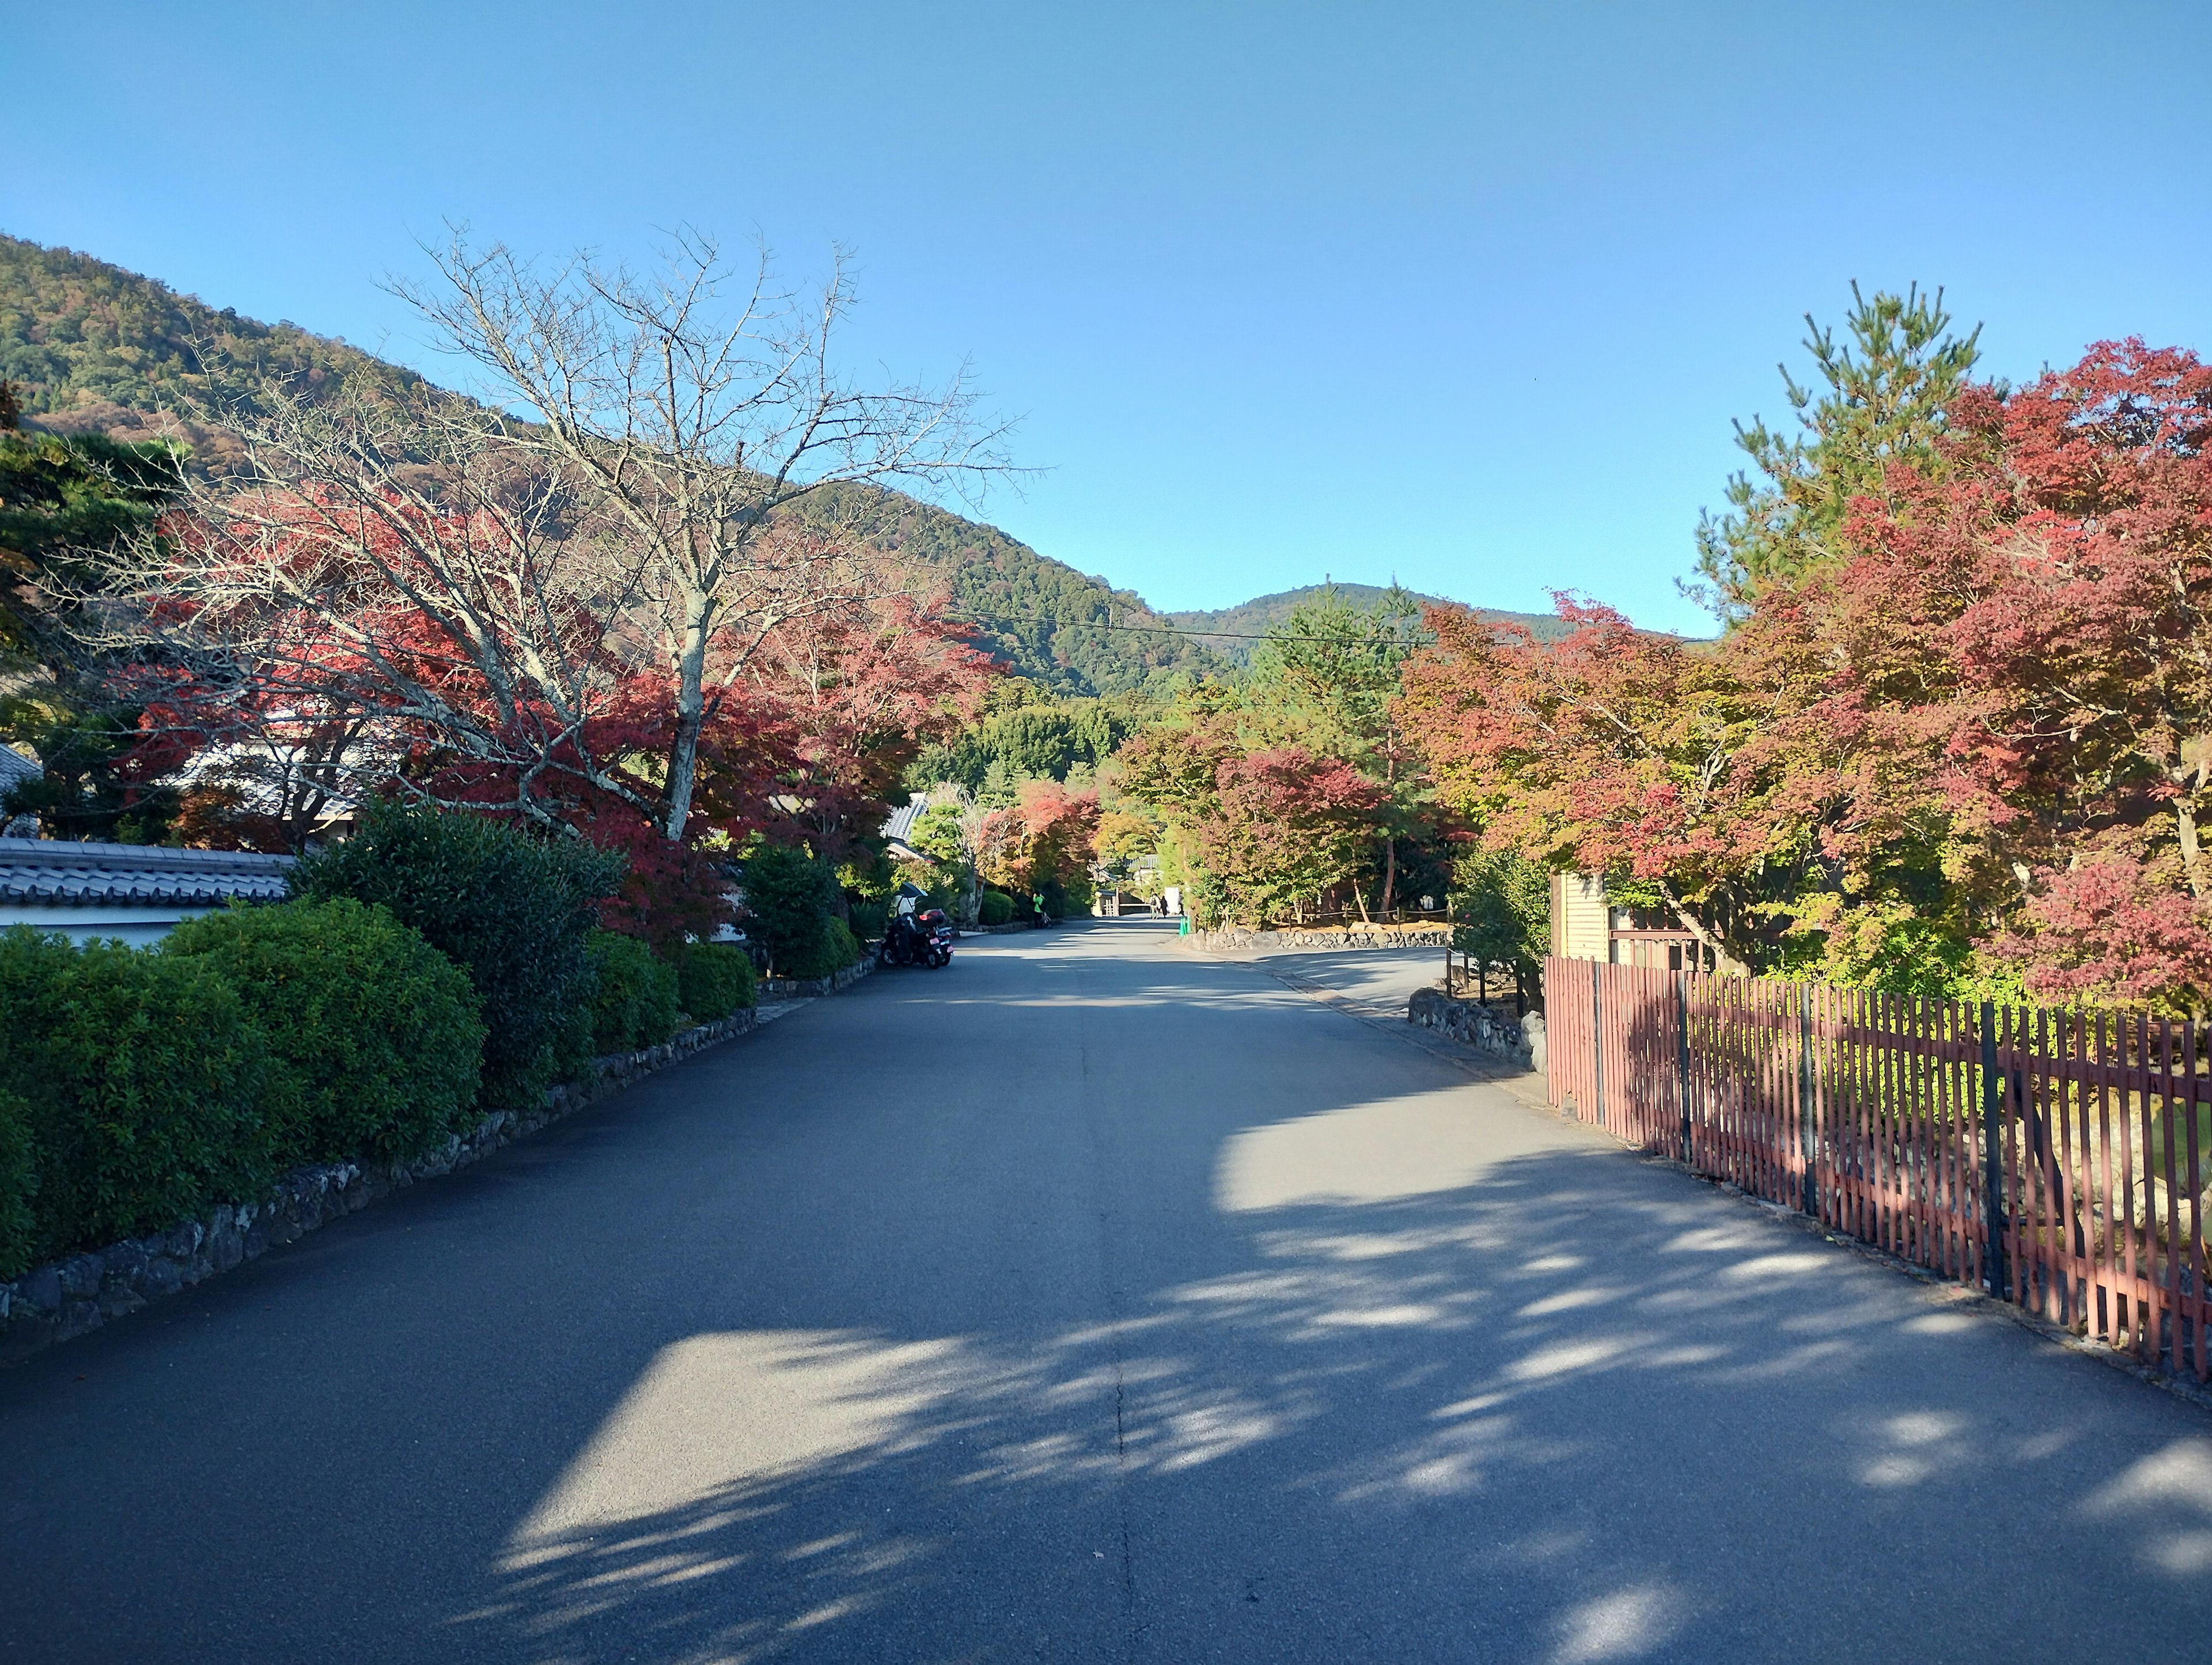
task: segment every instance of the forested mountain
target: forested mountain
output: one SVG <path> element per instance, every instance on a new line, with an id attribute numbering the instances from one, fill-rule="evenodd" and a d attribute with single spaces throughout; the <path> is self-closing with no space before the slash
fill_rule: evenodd
<path id="1" fill-rule="evenodd" d="M 1222 661 L 1148 607 L 1140 598 L 1036 552 L 996 528 L 891 491 L 827 493 L 809 503 L 809 513 L 830 516 L 940 575 L 955 614 L 973 621 L 979 641 L 1016 671 L 1060 694 L 1080 696 L 1112 695 L 1158 686 L 1177 674 L 1221 670 Z"/>
<path id="2" fill-rule="evenodd" d="M 422 377 L 337 340 L 315 335 L 288 321 L 270 325 L 176 293 L 167 286 L 90 257 L 0 234 L 0 376 L 15 384 L 26 419 L 65 431 L 97 430 L 122 440 L 149 440 L 166 429 L 161 414 L 171 414 L 192 443 L 206 443 L 194 418 L 216 401 L 246 398 L 268 374 L 293 379 L 309 386 L 365 379 L 401 392 L 422 386 Z"/>
<path id="3" fill-rule="evenodd" d="M 371 382 L 401 395 L 425 385 L 416 373 L 288 321 L 264 325 L 85 254 L 0 235 L 0 376 L 15 385 L 27 420 L 47 427 L 137 441 L 177 430 L 204 455 L 220 444 L 196 419 L 215 402 L 250 397 L 264 375 L 274 374 L 312 387 Z M 1285 591 L 1227 609 L 1158 614 L 1137 596 L 1042 555 L 994 527 L 897 493 L 852 490 L 810 502 L 806 513 L 835 518 L 884 548 L 911 558 L 942 586 L 956 612 L 974 620 L 980 641 L 1013 671 L 1064 696 L 1127 694 L 1247 660 L 1250 641 L 1321 586 Z M 1549 617 L 1484 611 L 1482 616 L 1529 624 L 1542 636 L 1559 629 Z M 1339 593 L 1357 605 L 1369 605 L 1385 592 L 1373 585 L 1338 584 Z M 1193 639 L 1192 629 L 1231 633 L 1222 640 Z"/>
<path id="4" fill-rule="evenodd" d="M 1222 659 L 1241 665 L 1248 661 L 1254 642 L 1249 640 L 1286 621 L 1295 608 L 1332 586 L 1326 585 L 1306 586 L 1263 596 L 1231 608 L 1170 612 L 1162 617 L 1188 631 L 1224 633 L 1219 638 L 1200 637 L 1206 646 Z M 1477 608 L 1480 617 L 1528 626 L 1540 640 L 1555 639 L 1567 631 L 1556 616 Z M 1372 607 L 1389 592 L 1386 587 L 1364 584 L 1336 582 L 1333 586 L 1340 599 L 1356 607 Z M 1417 602 L 1451 604 L 1444 598 L 1408 592 Z"/>
<path id="5" fill-rule="evenodd" d="M 274 374 L 315 386 L 370 380 L 400 393 L 423 385 L 422 377 L 340 341 L 318 336 L 287 321 L 266 325 L 84 254 L 0 235 L 0 377 L 15 384 L 26 420 L 52 428 L 143 440 L 170 430 L 166 416 L 204 452 L 216 439 L 194 419 L 216 402 L 250 396 L 264 374 Z M 936 570 L 956 611 L 974 617 L 981 641 L 1015 671 L 1063 695 L 1091 696 L 1129 692 L 1183 673 L 1220 669 L 1217 658 L 1158 619 L 1138 598 L 1044 556 L 994 528 L 896 493 L 846 493 L 808 512 L 835 515 L 878 544 Z M 1134 623 L 1154 629 L 1104 629 Z"/>

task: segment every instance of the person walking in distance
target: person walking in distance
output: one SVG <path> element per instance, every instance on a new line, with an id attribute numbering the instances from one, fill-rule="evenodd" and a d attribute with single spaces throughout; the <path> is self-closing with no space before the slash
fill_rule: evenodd
<path id="1" fill-rule="evenodd" d="M 1037 927 L 1041 929 L 1047 922 L 1043 894 L 1041 890 L 1032 893 L 1032 902 Z"/>

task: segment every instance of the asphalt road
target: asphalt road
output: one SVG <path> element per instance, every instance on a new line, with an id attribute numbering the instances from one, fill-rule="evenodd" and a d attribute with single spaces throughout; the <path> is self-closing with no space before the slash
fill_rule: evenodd
<path id="1" fill-rule="evenodd" d="M 1240 965 L 1182 953 L 1152 923 L 1130 921 L 969 945 L 946 972 L 892 972 L 688 1062 L 462 1175 L 423 1187 L 0 1377 L 0 1657 L 48 1662 L 1418 1661 L 2203 1659 L 2212 1654 L 2212 1417 L 2008 1323 L 1946 1308 L 1910 1281 L 1474 1081 L 1448 1060 Z"/>

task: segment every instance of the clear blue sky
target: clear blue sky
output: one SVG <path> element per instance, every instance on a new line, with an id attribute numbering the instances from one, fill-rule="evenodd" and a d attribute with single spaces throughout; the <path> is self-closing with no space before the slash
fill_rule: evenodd
<path id="1" fill-rule="evenodd" d="M 94 252 L 246 313 L 292 320 L 431 368 L 380 277 L 423 270 L 416 243 L 453 218 L 529 250 L 640 252 L 678 222 L 772 242 L 793 273 L 818 272 L 834 239 L 860 253 L 865 307 L 848 343 L 856 360 L 936 377 L 969 356 L 1042 476 L 986 513 L 1039 550 L 1172 607 L 1214 606 L 1321 578 L 1387 579 L 1488 605 L 1540 608 L 1556 586 L 1589 592 L 1658 627 L 1701 624 L 1673 582 L 1690 568 L 1692 526 L 1733 465 L 1729 418 L 1781 409 L 1775 362 L 1796 354 L 1802 312 L 1837 318 L 1848 285 L 1942 284 L 1963 322 L 1984 321 L 1986 369 L 2017 378 L 2118 334 L 2212 349 L 2212 7 L 2192 3 L 1417 5 L 924 5 L 224 4 L 27 8 L 9 21 L 0 228 Z"/>

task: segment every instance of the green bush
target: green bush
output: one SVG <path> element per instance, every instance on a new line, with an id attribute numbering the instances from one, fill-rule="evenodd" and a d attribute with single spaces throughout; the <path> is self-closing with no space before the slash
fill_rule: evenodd
<path id="1" fill-rule="evenodd" d="M 824 921 L 810 953 L 791 953 L 775 965 L 776 975 L 802 980 L 812 980 L 829 976 L 837 970 L 860 960 L 864 951 L 842 921 L 831 918 Z"/>
<path id="2" fill-rule="evenodd" d="M 460 969 L 385 909 L 341 898 L 325 902 L 234 908 L 183 922 L 162 942 L 159 952 L 204 963 L 229 983 L 259 1029 L 278 1067 L 269 1109 L 278 1166 L 367 1158 L 387 1161 L 414 1157 L 460 1128 L 477 1097 L 484 1032 L 469 979 Z"/>
<path id="3" fill-rule="evenodd" d="M 563 1043 L 590 1013 L 593 976 L 587 945 L 599 899 L 611 894 L 623 872 L 623 859 L 571 839 L 544 840 L 483 817 L 380 805 L 371 808 L 355 836 L 299 863 L 292 879 L 295 896 L 317 902 L 343 896 L 384 906 L 464 969 L 477 994 L 485 1030 L 481 1101 L 494 1106 L 532 1106 L 561 1065 Z"/>
<path id="4" fill-rule="evenodd" d="M 33 1176 L 28 1186 L 32 1222 L 26 1258 L 14 1271 L 70 1250 L 164 1228 L 222 1202 L 254 1197 L 276 1172 L 273 1131 L 264 1108 L 276 1096 L 276 1066 L 238 994 L 210 963 L 188 957 L 135 951 L 118 943 L 75 948 L 65 939 L 19 926 L 0 933 L 0 1011 L 8 1013 L 8 1043 L 0 1048 L 0 1090 L 26 1106 Z"/>
<path id="5" fill-rule="evenodd" d="M 999 890 L 987 889 L 981 892 L 979 902 L 979 921 L 985 927 L 1004 926 L 1013 918 L 1015 906 L 1012 898 Z"/>
<path id="6" fill-rule="evenodd" d="M 0 1090 L 0 1279 L 10 1279 L 32 1264 L 38 1232 L 34 1206 L 37 1188 L 37 1171 L 27 1103 L 17 1093 Z"/>
<path id="7" fill-rule="evenodd" d="M 655 957 L 647 945 L 635 939 L 604 930 L 593 930 L 589 938 L 589 956 L 598 979 L 592 1006 L 592 1047 L 600 1054 L 632 1051 L 662 1043 L 676 1033 L 682 1018 L 678 970 Z"/>
<path id="8" fill-rule="evenodd" d="M 714 1022 L 757 1004 L 757 975 L 750 957 L 740 945 L 717 943 L 686 943 L 677 950 L 675 958 L 680 1002 L 695 1023 Z"/>
<path id="9" fill-rule="evenodd" d="M 814 977 L 827 974 L 799 968 L 817 964 L 825 951 L 825 925 L 831 920 L 835 875 L 800 848 L 763 842 L 744 860 L 743 879 L 748 935 L 766 951 L 772 974 L 789 977 Z"/>
<path id="10" fill-rule="evenodd" d="M 888 908 L 885 902 L 878 900 L 854 902 L 848 906 L 848 927 L 856 938 L 864 940 L 881 938 L 884 933 L 888 921 Z"/>

